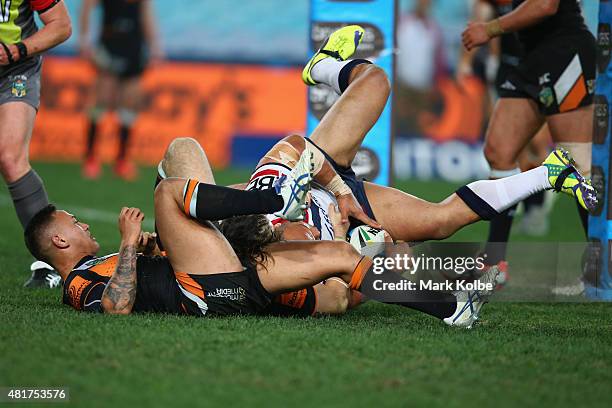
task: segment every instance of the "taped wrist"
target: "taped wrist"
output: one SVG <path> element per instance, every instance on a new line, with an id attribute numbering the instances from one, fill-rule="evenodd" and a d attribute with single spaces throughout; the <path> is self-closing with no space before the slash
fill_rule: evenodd
<path id="1" fill-rule="evenodd" d="M 332 193 L 337 197 L 338 196 L 350 194 L 352 193 L 351 189 L 348 186 L 342 179 L 339 175 L 335 175 L 331 181 L 324 187 Z"/>
<path id="2" fill-rule="evenodd" d="M 485 28 L 487 33 L 491 38 L 496 37 L 503 35 L 505 31 L 501 26 L 499 19 L 494 19 L 486 24 Z"/>

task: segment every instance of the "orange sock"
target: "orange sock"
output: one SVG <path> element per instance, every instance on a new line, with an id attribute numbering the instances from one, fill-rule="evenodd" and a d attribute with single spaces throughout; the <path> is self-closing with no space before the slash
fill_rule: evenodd
<path id="1" fill-rule="evenodd" d="M 357 265 L 354 271 L 350 282 L 349 283 L 349 288 L 353 290 L 359 290 L 364 279 L 367 273 L 372 266 L 373 262 L 372 258 L 365 256 L 363 256 Z"/>

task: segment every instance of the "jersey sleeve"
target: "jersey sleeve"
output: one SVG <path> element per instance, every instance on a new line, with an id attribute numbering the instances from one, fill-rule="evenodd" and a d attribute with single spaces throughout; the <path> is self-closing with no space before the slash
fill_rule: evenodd
<path id="1" fill-rule="evenodd" d="M 85 296 L 83 302 L 82 310 L 86 312 L 103 313 L 101 302 L 101 298 L 106 286 L 107 285 L 99 283 L 94 285 Z"/>
<path id="2" fill-rule="evenodd" d="M 46 11 L 56 5 L 61 0 L 30 0 L 30 7 L 33 11 L 42 12 Z"/>

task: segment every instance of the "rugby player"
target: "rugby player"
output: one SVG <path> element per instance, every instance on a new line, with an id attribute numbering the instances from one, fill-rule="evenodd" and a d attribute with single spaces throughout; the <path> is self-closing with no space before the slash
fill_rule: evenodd
<path id="1" fill-rule="evenodd" d="M 0 172 L 8 187 L 19 220 L 24 230 L 32 217 L 42 208 L 48 204 L 48 197 L 41 179 L 29 163 L 29 144 L 37 111 L 40 104 L 40 81 L 43 52 L 67 40 L 71 34 L 71 24 L 68 12 L 63 2 L 59 0 L 6 0 L 1 3 L 0 19 Z M 57 274 L 47 268 L 39 268 L 39 263 L 34 262 L 33 273 L 25 286 L 53 286 L 60 282 Z M 44 26 L 38 31 L 33 12 L 37 12 Z"/>
<path id="2" fill-rule="evenodd" d="M 94 105 L 88 110 L 89 121 L 87 129 L 87 145 L 82 171 L 84 178 L 97 179 L 101 173 L 100 161 L 95 153 L 96 135 L 99 121 L 108 109 L 116 109 L 120 123 L 119 132 L 119 147 L 113 170 L 120 177 L 127 180 L 133 180 L 137 174 L 135 166 L 128 158 L 127 154 L 132 128 L 141 105 L 141 96 L 140 79 L 149 64 L 158 62 L 163 55 L 159 42 L 153 9 L 152 0 L 84 0 L 81 8 L 79 45 L 81 56 L 94 64 L 97 70 Z M 93 48 L 90 39 L 90 15 L 97 4 L 102 5 L 103 17 L 99 45 Z"/>
<path id="3" fill-rule="evenodd" d="M 462 36 L 463 43 L 468 51 L 485 44 L 492 39 L 510 33 L 517 33 L 522 50 L 517 66 L 508 70 L 486 134 L 485 155 L 490 165 L 492 178 L 503 178 L 520 172 L 517 162 L 519 153 L 545 122 L 548 125 L 553 141 L 572 155 L 581 174 L 588 178 L 591 170 L 591 153 L 593 102 L 596 62 L 596 42 L 584 23 L 579 4 L 577 0 L 513 0 L 513 11 L 488 22 L 473 22 L 468 25 Z M 491 224 L 490 240 L 506 241 L 512 217 L 507 214 Z M 504 262 L 502 253 L 489 253 L 491 263 Z M 579 211 L 585 232 L 587 231 L 587 212 L 579 205 Z"/>
<path id="4" fill-rule="evenodd" d="M 122 238 L 118 254 L 96 257 L 99 246 L 86 225 L 70 214 L 51 205 L 44 208 L 32 219 L 25 233 L 26 244 L 33 255 L 53 265 L 64 280 L 64 302 L 77 310 L 113 314 L 129 314 L 133 312 L 169 313 L 200 316 L 218 316 L 265 313 L 276 295 L 306 288 L 333 277 L 341 278 L 351 289 L 363 290 L 374 285 L 373 260 L 362 255 L 346 242 L 274 242 L 256 256 L 257 262 L 244 265 L 223 236 L 210 221 L 237 215 L 274 211 L 286 218 L 299 219 L 305 208 L 311 165 L 310 152 L 305 149 L 289 177 L 282 177 L 274 189 L 243 191 L 214 185 L 212 179 L 205 179 L 203 183 L 193 179 L 167 178 L 159 183 L 155 191 L 156 224 L 167 256 L 148 256 L 137 252 L 148 247 L 152 237 L 142 233 L 141 226 L 144 215 L 137 208 L 122 208 L 119 218 L 119 228 Z M 466 298 L 439 292 L 435 304 L 447 324 L 469 328 L 491 291 L 470 291 Z M 403 280 L 398 274 L 387 273 L 384 281 L 397 284 Z M 484 283 L 492 283 L 497 273 L 493 270 L 479 280 Z M 406 306 L 401 299 L 386 302 Z M 420 300 L 430 303 L 433 294 Z"/>
<path id="5" fill-rule="evenodd" d="M 594 192 L 571 164 L 571 160 L 560 151 L 551 154 L 543 166 L 506 180 L 474 182 L 464 187 L 440 204 L 429 203 L 395 189 L 357 180 L 350 166 L 366 134 L 376 122 L 386 103 L 390 90 L 384 71 L 364 60 L 346 60 L 354 53 L 364 29 L 357 26 L 347 26 L 335 32 L 309 62 L 304 71 L 303 79 L 308 84 L 324 83 L 333 87 L 341 96 L 308 140 L 293 134 L 277 144 L 264 156 L 246 188 L 253 190 L 268 188 L 289 172 L 303 150 L 309 147 L 314 153 L 314 185 L 310 202 L 304 221 L 312 227 L 306 228 L 301 224 L 278 228 L 285 235 L 290 227 L 292 240 L 301 235 L 303 239 L 318 237 L 324 240 L 345 239 L 336 235 L 340 224 L 348 225 L 349 210 L 359 215 L 351 220 L 353 226 L 365 223 L 373 225 L 380 223 L 393 239 L 411 242 L 446 238 L 460 228 L 481 219 L 489 219 L 532 193 L 555 187 L 579 198 L 588 207 L 594 206 Z M 244 263 L 252 263 L 249 255 L 272 243 L 271 228 L 257 217 L 250 218 L 251 225 L 241 217 L 223 220 L 220 227 Z M 178 139 L 173 142 L 159 168 L 160 176 L 193 177 L 193 169 L 204 156 L 191 153 L 202 150 L 194 139 Z M 318 289 L 289 298 L 296 314 L 308 314 L 316 312 L 316 297 Z M 429 302 L 415 302 L 414 308 L 439 317 L 436 302 L 431 298 Z M 331 222 L 335 215 L 333 209 L 337 203 L 342 214 L 340 223 Z M 283 219 L 270 215 L 272 225 L 282 225 Z M 245 233 L 251 231 L 255 236 L 245 241 Z M 256 237 L 260 233 L 264 242 L 258 244 Z"/>

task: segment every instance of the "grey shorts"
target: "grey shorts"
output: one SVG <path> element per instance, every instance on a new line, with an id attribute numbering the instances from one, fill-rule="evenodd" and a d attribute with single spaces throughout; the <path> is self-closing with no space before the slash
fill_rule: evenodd
<path id="1" fill-rule="evenodd" d="M 42 60 L 38 58 L 39 59 L 26 61 L 22 64 L 12 67 L 7 73 L 3 72 L 0 78 L 0 105 L 10 102 L 24 102 L 38 110 L 40 103 L 41 73 Z"/>

